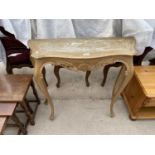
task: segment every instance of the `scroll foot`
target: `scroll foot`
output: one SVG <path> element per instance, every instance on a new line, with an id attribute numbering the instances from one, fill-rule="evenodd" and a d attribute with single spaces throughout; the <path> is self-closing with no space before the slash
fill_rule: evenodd
<path id="1" fill-rule="evenodd" d="M 46 99 L 45 98 L 44 104 L 47 105 L 48 104 L 48 100 Z"/>
<path id="2" fill-rule="evenodd" d="M 50 120 L 54 120 L 54 115 L 52 113 L 50 116 Z"/>
<path id="3" fill-rule="evenodd" d="M 114 112 L 111 112 L 110 115 L 111 118 L 115 117 L 115 116 Z"/>
<path id="4" fill-rule="evenodd" d="M 30 123 L 33 127 L 35 125 L 35 121 L 34 120 L 30 120 Z"/>
<path id="5" fill-rule="evenodd" d="M 60 82 L 55 85 L 57 86 L 55 87 L 60 88 Z"/>

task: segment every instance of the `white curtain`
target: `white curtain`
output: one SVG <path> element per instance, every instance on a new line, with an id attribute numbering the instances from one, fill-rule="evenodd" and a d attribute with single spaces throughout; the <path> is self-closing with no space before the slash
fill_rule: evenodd
<path id="1" fill-rule="evenodd" d="M 150 46 L 153 38 L 153 28 L 149 25 L 147 21 L 140 19 L 124 19 L 122 22 L 122 36 L 128 37 L 126 36 L 131 36 L 135 37 L 136 41 L 136 48 L 138 52 L 137 51 L 137 55 L 138 55 L 142 54 L 145 48 L 145 47 Z"/>
<path id="2" fill-rule="evenodd" d="M 116 36 L 116 29 L 115 31 L 118 21 L 119 20 L 105 19 L 71 19 L 63 19 L 59 20 L 55 19 L 52 20 L 48 19 L 39 19 L 35 20 L 31 20 L 32 26 L 32 31 L 34 38 L 64 38 L 68 37 L 72 38 L 79 37 L 109 37 Z"/>
<path id="3" fill-rule="evenodd" d="M 132 36 L 136 38 L 136 41 L 137 55 L 141 54 L 147 46 L 151 46 L 155 49 L 155 20 L 133 19 L 122 19 L 124 20 L 116 19 L 30 19 L 32 20 L 26 19 L 1 19 L 0 21 L 0 25 L 4 26 L 6 30 L 7 30 L 12 33 L 15 34 L 16 38 L 23 42 L 26 46 L 27 45 L 27 41 L 32 38 L 62 38 L 89 37 L 105 37 L 126 36 Z M 4 57 L 4 51 L 3 46 L 2 48 L 0 43 L 0 61 L 5 58 Z"/>
<path id="4" fill-rule="evenodd" d="M 31 20 L 33 27 L 32 26 L 33 34 L 34 38 L 40 38 L 38 39 L 49 38 L 66 38 L 70 37 L 74 38 L 76 37 L 74 32 L 73 23 L 72 25 L 72 20 L 68 19 L 52 19 L 54 20 L 48 19 L 38 19 L 36 20 Z"/>
<path id="5" fill-rule="evenodd" d="M 153 30 L 153 36 L 152 37 L 150 46 L 155 49 L 155 19 L 147 19 L 145 20 Z"/>
<path id="6" fill-rule="evenodd" d="M 76 20 L 71 20 L 73 21 L 74 31 L 75 31 L 76 37 L 113 37 L 117 35 L 116 32 L 115 28 L 116 24 L 116 21 L 118 20 L 108 19 L 86 19 L 88 20 L 82 19 L 78 19 Z"/>
<path id="7" fill-rule="evenodd" d="M 27 45 L 27 42 L 30 38 L 31 40 L 31 27 L 30 20 L 28 19 L 2 19 L 4 20 L 0 20 L 0 25 L 4 27 L 5 27 L 6 30 L 14 34 L 16 38 L 22 42 L 26 45 Z"/>

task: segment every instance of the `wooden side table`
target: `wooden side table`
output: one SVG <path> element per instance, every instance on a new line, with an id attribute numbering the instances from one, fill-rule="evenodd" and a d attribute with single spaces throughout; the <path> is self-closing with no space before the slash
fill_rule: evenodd
<path id="1" fill-rule="evenodd" d="M 27 125 L 29 121 L 31 125 L 33 125 L 35 124 L 34 119 L 35 113 L 37 109 L 39 103 L 40 103 L 36 90 L 35 90 L 32 78 L 32 75 L 0 75 L 0 103 L 19 103 L 22 107 L 24 110 L 28 118 L 28 120 Z M 35 95 L 37 104 L 35 109 L 34 113 L 32 113 L 33 111 L 29 105 L 27 100 L 26 99 L 26 95 L 28 90 L 31 85 L 34 95 Z"/>
<path id="2" fill-rule="evenodd" d="M 155 119 L 155 66 L 136 66 L 134 69 L 134 75 L 132 79 L 124 90 L 122 94 L 129 111 L 130 117 L 132 120 L 141 119 Z"/>
<path id="3" fill-rule="evenodd" d="M 5 129 L 7 125 L 15 126 L 18 127 L 19 131 L 18 129 L 18 133 L 19 135 L 22 131 L 23 134 L 27 134 L 27 132 L 26 128 L 22 122 L 21 124 L 21 122 L 17 116 L 15 110 L 16 112 L 17 103 L 0 103 L 0 134 L 3 134 L 3 132 Z M 9 118 L 13 120 L 12 121 L 16 124 L 7 124 L 7 122 Z"/>
<path id="4" fill-rule="evenodd" d="M 117 79 L 112 93 L 112 97 L 110 109 L 111 116 L 114 116 L 113 106 L 117 98 L 129 82 L 133 75 L 133 55 L 136 53 L 135 48 L 135 42 L 134 38 L 82 38 L 84 39 L 76 38 L 66 38 L 64 39 L 50 39 L 30 40 L 28 43 L 31 50 L 31 59 L 34 66 L 34 77 L 39 87 L 47 100 L 51 110 L 50 119 L 54 119 L 54 109 L 53 105 L 52 100 L 48 92 L 47 88 L 43 79 L 42 69 L 43 69 L 45 65 L 49 63 L 54 65 L 59 66 L 77 71 L 77 70 L 86 71 L 90 71 L 103 67 L 108 64 L 112 64 L 118 62 L 122 63 L 122 67 Z"/>

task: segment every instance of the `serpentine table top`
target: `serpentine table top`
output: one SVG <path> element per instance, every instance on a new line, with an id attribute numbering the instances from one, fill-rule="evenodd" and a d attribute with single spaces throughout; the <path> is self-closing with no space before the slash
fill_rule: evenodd
<path id="1" fill-rule="evenodd" d="M 87 71 L 88 70 L 92 70 L 96 68 L 103 67 L 108 64 L 110 64 L 118 62 L 122 62 L 122 67 L 115 84 L 112 95 L 111 107 L 110 108 L 112 117 L 114 114 L 113 109 L 113 105 L 116 99 L 120 94 L 124 88 L 128 83 L 132 77 L 133 73 L 133 55 L 136 53 L 135 46 L 136 43 L 134 38 L 130 37 L 124 38 L 120 38 L 114 37 L 116 38 L 73 38 L 51 39 L 39 39 L 29 40 L 28 44 L 31 50 L 31 59 L 35 69 L 34 73 L 34 77 L 38 85 L 48 102 L 50 106 L 51 112 L 50 118 L 53 119 L 54 117 L 54 109 L 51 97 L 48 92 L 47 88 L 43 79 L 42 70 L 45 64 L 50 63 L 54 65 L 60 65 L 67 68 L 77 70 Z"/>
<path id="2" fill-rule="evenodd" d="M 135 47 L 132 45 L 135 44 L 135 40 L 131 37 L 132 38 L 86 38 L 80 39 L 82 38 L 72 38 L 52 39 L 43 39 L 33 40 L 29 41 L 29 45 L 32 51 L 33 51 L 31 56 L 36 58 L 47 57 L 51 57 L 72 58 L 76 59 L 80 58 L 84 59 L 91 58 L 106 56 L 115 55 L 134 55 L 136 51 L 135 52 Z"/>

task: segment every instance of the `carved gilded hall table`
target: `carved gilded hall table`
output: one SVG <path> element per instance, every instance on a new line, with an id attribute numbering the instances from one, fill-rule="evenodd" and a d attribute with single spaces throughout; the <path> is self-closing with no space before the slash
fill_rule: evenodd
<path id="1" fill-rule="evenodd" d="M 44 95 L 50 107 L 51 112 L 50 119 L 54 119 L 54 109 L 51 96 L 49 94 L 42 74 L 42 70 L 46 64 L 58 65 L 66 68 L 74 70 L 89 71 L 102 67 L 108 64 L 112 64 L 118 62 L 122 63 L 122 66 L 117 78 L 113 89 L 111 103 L 110 108 L 110 112 L 111 116 L 114 116 L 113 106 L 117 98 L 129 82 L 133 75 L 133 56 L 136 52 L 135 47 L 135 42 L 134 38 L 118 38 L 84 38 L 83 39 L 79 38 L 49 39 L 39 39 L 29 40 L 28 44 L 31 50 L 31 59 L 34 66 L 34 77 L 38 86 Z"/>

